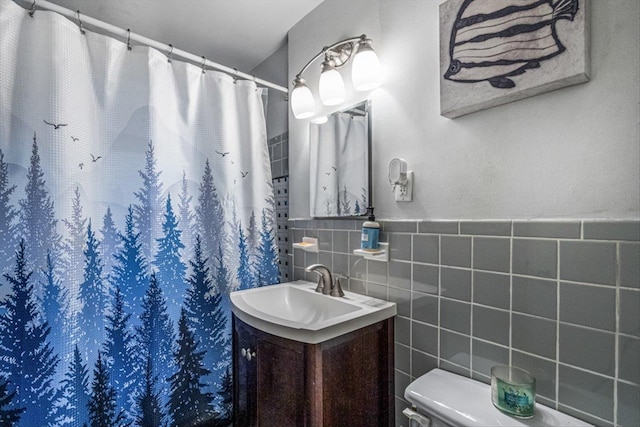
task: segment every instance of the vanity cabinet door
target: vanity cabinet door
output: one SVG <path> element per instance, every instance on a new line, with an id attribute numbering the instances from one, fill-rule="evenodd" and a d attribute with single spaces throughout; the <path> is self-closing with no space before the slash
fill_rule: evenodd
<path id="1" fill-rule="evenodd" d="M 259 339 L 257 343 L 258 348 L 257 357 L 257 386 L 258 394 L 257 403 L 258 407 L 257 411 L 258 425 L 262 427 L 270 426 L 285 427 L 297 427 L 305 425 L 304 416 L 304 394 L 305 390 L 304 373 L 304 356 L 302 344 L 286 340 L 279 341 L 276 336 L 273 340 Z"/>
<path id="2" fill-rule="evenodd" d="M 233 409 L 234 415 L 234 426 L 257 426 L 257 359 L 251 355 L 256 354 L 257 345 L 256 344 L 257 340 L 249 328 L 233 316 L 233 357 L 234 405 Z M 249 358 L 246 354 L 250 354 Z"/>
<path id="3" fill-rule="evenodd" d="M 233 316 L 233 354 L 234 376 L 234 426 L 287 427 L 297 427 L 305 425 L 304 416 L 304 394 L 305 390 L 304 373 L 304 344 L 266 334 L 247 325 Z"/>

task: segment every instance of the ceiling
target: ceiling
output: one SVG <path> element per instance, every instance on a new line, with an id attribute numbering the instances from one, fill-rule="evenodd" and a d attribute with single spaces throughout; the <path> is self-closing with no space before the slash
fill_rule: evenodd
<path id="1" fill-rule="evenodd" d="M 286 43 L 287 31 L 324 0 L 48 0 L 53 3 L 122 28 L 159 42 L 171 44 L 176 48 L 244 72 L 249 72 Z"/>

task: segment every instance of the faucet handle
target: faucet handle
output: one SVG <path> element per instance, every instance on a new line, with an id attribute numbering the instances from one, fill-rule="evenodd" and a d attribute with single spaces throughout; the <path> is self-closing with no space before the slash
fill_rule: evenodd
<path id="1" fill-rule="evenodd" d="M 340 281 L 340 277 L 338 276 L 334 276 L 334 280 L 330 295 L 334 297 L 344 297 L 344 293 L 341 287 Z"/>

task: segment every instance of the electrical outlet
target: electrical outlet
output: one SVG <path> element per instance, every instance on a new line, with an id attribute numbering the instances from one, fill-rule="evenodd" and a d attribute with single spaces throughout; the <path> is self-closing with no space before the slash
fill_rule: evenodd
<path id="1" fill-rule="evenodd" d="M 396 185 L 395 192 L 395 202 L 408 202 L 412 201 L 413 195 L 413 186 L 414 176 L 413 171 L 407 171 L 407 181 L 405 185 Z"/>

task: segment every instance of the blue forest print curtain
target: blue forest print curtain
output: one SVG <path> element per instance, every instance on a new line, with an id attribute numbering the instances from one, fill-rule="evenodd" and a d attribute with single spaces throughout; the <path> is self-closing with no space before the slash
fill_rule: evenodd
<path id="1" fill-rule="evenodd" d="M 162 52 L 136 45 L 129 50 L 125 42 L 88 31 L 82 34 L 76 24 L 54 13 L 37 11 L 33 17 L 10 0 L 0 1 L 0 426 L 163 426 L 230 425 L 232 407 L 230 291 L 278 283 L 277 254 L 274 227 L 274 207 L 261 91 L 252 82 L 236 81 L 229 76 L 177 61 L 169 61 Z"/>

